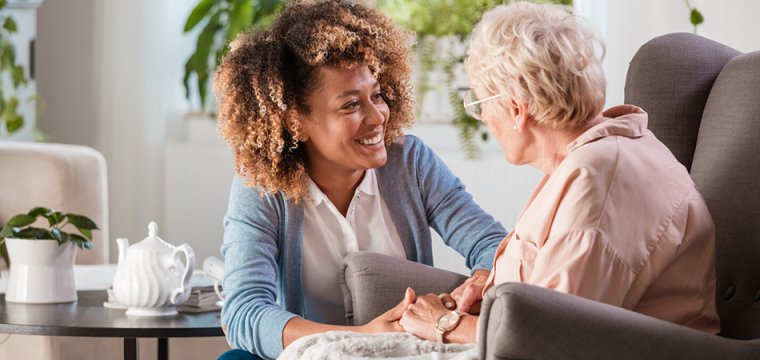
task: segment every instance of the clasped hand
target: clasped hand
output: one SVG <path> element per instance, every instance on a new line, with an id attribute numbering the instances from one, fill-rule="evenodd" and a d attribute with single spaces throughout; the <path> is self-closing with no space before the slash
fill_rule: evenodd
<path id="1" fill-rule="evenodd" d="M 478 270 L 467 280 L 450 294 L 429 294 L 418 297 L 411 288 L 407 288 L 404 299 L 398 305 L 379 316 L 366 325 L 363 329 L 368 332 L 397 332 L 404 331 L 409 332 L 420 338 L 433 341 L 436 339 L 435 328 L 438 319 L 448 311 L 455 309 L 465 313 L 475 314 L 479 313 L 483 287 L 485 287 L 488 271 Z"/>

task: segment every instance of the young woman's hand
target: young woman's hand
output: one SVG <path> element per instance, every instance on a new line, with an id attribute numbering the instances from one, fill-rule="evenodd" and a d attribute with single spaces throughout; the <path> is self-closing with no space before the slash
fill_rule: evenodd
<path id="1" fill-rule="evenodd" d="M 393 308 L 387 311 L 366 324 L 361 326 L 360 332 L 376 333 L 385 332 L 404 332 L 403 328 L 399 325 L 399 321 L 404 313 L 410 305 L 414 303 L 416 299 L 416 295 L 411 288 L 407 288 L 404 299 Z"/>
<path id="2" fill-rule="evenodd" d="M 475 315 L 479 313 L 482 300 L 482 292 L 490 273 L 486 270 L 477 270 L 471 277 L 449 294 L 441 294 L 440 297 L 445 307 L 451 310 L 457 309 L 461 312 Z"/>

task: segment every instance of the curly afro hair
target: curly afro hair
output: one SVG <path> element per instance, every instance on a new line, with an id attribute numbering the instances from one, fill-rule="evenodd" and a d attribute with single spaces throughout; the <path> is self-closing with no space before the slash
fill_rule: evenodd
<path id="1" fill-rule="evenodd" d="M 383 15 L 369 8 L 344 0 L 298 1 L 289 4 L 269 28 L 242 33 L 230 45 L 230 50 L 217 70 L 214 86 L 219 102 L 218 130 L 234 152 L 236 173 L 246 180 L 246 185 L 259 188 L 262 194 L 283 192 L 287 199 L 299 202 L 308 194 L 308 178 L 304 146 L 298 142 L 301 114 L 309 114 L 306 97 L 318 87 L 318 74 L 321 66 L 335 66 L 348 68 L 367 66 L 379 83 L 391 114 L 384 131 L 386 146 L 402 137 L 402 128 L 408 128 L 413 122 L 413 100 L 410 65 L 412 36 Z"/>

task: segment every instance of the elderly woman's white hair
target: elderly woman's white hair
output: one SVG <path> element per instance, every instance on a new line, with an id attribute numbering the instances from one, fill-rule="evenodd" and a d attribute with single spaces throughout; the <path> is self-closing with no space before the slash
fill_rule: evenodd
<path id="1" fill-rule="evenodd" d="M 557 5 L 519 2 L 499 6 L 485 13 L 473 32 L 465 66 L 472 87 L 488 94 L 504 94 L 527 104 L 529 113 L 538 123 L 557 129 L 570 129 L 582 126 L 599 114 L 604 104 L 606 83 L 601 65 L 604 49 L 604 43 L 592 29 L 572 13 L 570 8 Z"/>

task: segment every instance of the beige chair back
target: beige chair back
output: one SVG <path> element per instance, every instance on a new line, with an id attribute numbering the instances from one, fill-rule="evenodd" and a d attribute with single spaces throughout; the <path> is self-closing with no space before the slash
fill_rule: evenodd
<path id="1" fill-rule="evenodd" d="M 99 264 L 108 263 L 109 249 L 107 179 L 106 163 L 102 154 L 91 148 L 83 146 L 59 144 L 0 141 L 0 223 L 4 224 L 14 214 L 25 212 L 36 206 L 50 207 L 63 212 L 70 212 L 85 215 L 91 218 L 99 225 L 100 230 L 93 233 L 93 251 L 78 251 L 76 263 L 81 264 Z"/>

